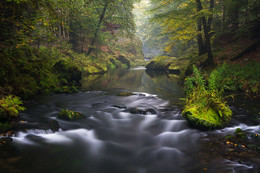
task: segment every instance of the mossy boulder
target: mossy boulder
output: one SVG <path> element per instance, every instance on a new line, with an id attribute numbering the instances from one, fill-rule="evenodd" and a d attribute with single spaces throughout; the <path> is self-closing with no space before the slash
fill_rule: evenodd
<path id="1" fill-rule="evenodd" d="M 198 107 L 201 105 L 187 105 L 189 106 L 185 106 L 184 110 L 182 112 L 183 117 L 188 121 L 191 125 L 201 129 L 211 129 L 224 126 L 225 125 L 229 122 L 231 118 L 232 112 L 229 108 L 224 105 L 222 105 L 222 111 L 217 111 L 216 108 L 206 107 L 207 108 Z"/>
<path id="2" fill-rule="evenodd" d="M 57 117 L 61 119 L 70 120 L 74 120 L 81 119 L 85 117 L 84 115 L 78 112 L 72 111 L 65 109 L 63 109 L 59 112 Z"/>
<path id="3" fill-rule="evenodd" d="M 242 129 L 239 128 L 238 127 L 234 133 L 237 138 L 243 139 L 247 139 L 247 135 L 246 134 Z"/>
<path id="4" fill-rule="evenodd" d="M 168 67 L 168 69 L 167 69 L 170 74 L 179 74 L 183 73 L 184 75 L 185 71 L 189 65 L 190 62 L 191 61 L 185 58 L 178 58 L 178 59 L 176 58 L 175 60 L 171 61 L 170 65 Z"/>
<path id="5" fill-rule="evenodd" d="M 167 70 L 169 66 L 171 61 L 174 61 L 172 60 L 176 58 L 172 57 L 160 56 L 158 57 L 157 57 L 148 62 L 147 66 L 146 64 L 146 68 L 149 72 L 150 70 L 155 71 L 167 71 Z"/>
<path id="6" fill-rule="evenodd" d="M 63 61 L 58 61 L 58 62 L 54 64 L 53 69 L 54 67 L 54 72 L 59 76 L 61 83 L 64 83 L 66 85 L 71 85 L 69 86 L 76 85 L 80 86 L 81 84 L 80 85 L 81 76 L 81 72 L 77 67 L 72 65 L 67 62 Z"/>
<path id="7" fill-rule="evenodd" d="M 124 64 L 126 64 L 128 68 L 131 66 L 130 61 L 127 57 L 123 55 L 119 55 L 116 59 Z"/>
<path id="8" fill-rule="evenodd" d="M 185 58 L 179 58 L 163 56 L 159 56 L 155 58 L 148 62 L 147 66 L 146 64 L 146 69 L 149 71 L 163 71 L 167 72 L 171 74 L 179 74 L 183 72 L 183 74 L 185 70 L 188 66 L 190 62 L 189 59 Z"/>
<path id="9" fill-rule="evenodd" d="M 218 90 L 216 84 L 217 86 L 216 78 L 213 78 L 215 74 L 214 71 L 211 73 L 209 79 L 206 81 L 196 66 L 193 66 L 193 75 L 185 79 L 185 90 L 186 94 L 185 105 L 182 112 L 183 117 L 187 119 L 189 123 L 193 125 L 198 128 L 203 128 L 210 129 L 224 126 L 230 122 L 232 114 L 232 112 L 226 103 L 222 95 L 223 90 Z"/>
<path id="10" fill-rule="evenodd" d="M 87 65 L 83 68 L 84 73 L 89 74 L 101 74 L 106 72 L 107 71 L 107 67 L 106 66 L 102 66 L 99 64 L 93 63 L 91 63 Z"/>

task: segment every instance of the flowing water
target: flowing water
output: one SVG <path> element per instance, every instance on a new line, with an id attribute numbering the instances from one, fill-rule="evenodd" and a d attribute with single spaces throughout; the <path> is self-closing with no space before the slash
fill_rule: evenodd
<path id="1" fill-rule="evenodd" d="M 208 172 L 247 172 L 260 170 L 256 163 L 250 162 L 249 164 L 236 162 L 212 153 L 209 148 L 201 149 L 201 143 L 210 139 L 210 135 L 218 134 L 222 135 L 234 132 L 236 126 L 240 125 L 243 130 L 247 129 L 259 133 L 260 127 L 254 124 L 250 125 L 242 124 L 238 121 L 231 127 L 210 132 L 204 132 L 190 128 L 187 123 L 181 116 L 181 103 L 180 98 L 184 97 L 182 88 L 178 83 L 175 76 L 147 74 L 144 68 L 134 68 L 136 69 L 114 71 L 101 75 L 85 76 L 82 82 L 82 91 L 76 94 L 62 94 L 39 97 L 29 105 L 27 111 L 21 114 L 20 130 L 13 137 L 11 156 L 0 160 L 0 169 L 8 172 L 35 173 L 165 173 Z M 67 121 L 56 118 L 57 114 L 63 107 L 84 114 L 86 118 L 79 120 Z M 56 120 L 60 126 L 58 131 L 51 130 L 50 125 L 51 120 Z M 118 96 L 119 93 L 131 92 L 135 95 L 125 96 Z M 207 157 L 212 161 L 205 160 Z"/>

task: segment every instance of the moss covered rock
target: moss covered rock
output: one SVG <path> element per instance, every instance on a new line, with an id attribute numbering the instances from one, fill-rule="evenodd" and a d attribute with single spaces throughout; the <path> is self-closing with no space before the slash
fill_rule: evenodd
<path id="1" fill-rule="evenodd" d="M 158 71 L 163 71 L 174 74 L 179 74 L 183 72 L 183 74 L 185 70 L 188 66 L 190 61 L 188 60 L 190 59 L 180 58 L 170 57 L 164 56 L 161 56 L 157 57 L 148 62 L 148 63 L 146 66 L 147 70 Z"/>
<path id="2" fill-rule="evenodd" d="M 85 117 L 84 115 L 78 112 L 72 111 L 65 109 L 64 109 L 59 112 L 57 117 L 61 119 L 70 120 L 72 120 L 81 119 Z"/>
<path id="3" fill-rule="evenodd" d="M 75 66 L 68 62 L 64 61 L 59 61 L 52 67 L 54 68 L 54 72 L 58 75 L 62 84 L 67 85 L 71 85 L 69 86 L 76 85 L 80 86 L 81 75 L 81 71 Z"/>
<path id="4" fill-rule="evenodd" d="M 186 104 L 183 109 L 182 113 L 184 118 L 188 119 L 188 122 L 198 128 L 205 128 L 210 129 L 224 126 L 231 121 L 232 112 L 224 100 L 222 96 L 222 90 L 216 89 L 217 81 L 212 77 L 213 71 L 208 80 L 205 80 L 203 76 L 200 73 L 196 66 L 193 66 L 193 76 L 189 77 L 185 79 L 185 90 L 187 95 L 185 100 Z"/>
<path id="5" fill-rule="evenodd" d="M 187 105 L 189 106 L 185 106 L 184 110 L 182 112 L 183 117 L 192 125 L 198 128 L 206 129 L 210 129 L 224 126 L 225 124 L 229 123 L 229 122 L 231 118 L 232 112 L 229 108 L 224 105 L 222 105 L 222 111 L 218 111 L 214 108 L 209 107 L 203 108 L 199 106 L 201 105 Z"/>
<path id="6" fill-rule="evenodd" d="M 243 139 L 247 139 L 247 135 L 246 134 L 242 129 L 238 128 L 237 128 L 234 133 L 237 138 Z"/>

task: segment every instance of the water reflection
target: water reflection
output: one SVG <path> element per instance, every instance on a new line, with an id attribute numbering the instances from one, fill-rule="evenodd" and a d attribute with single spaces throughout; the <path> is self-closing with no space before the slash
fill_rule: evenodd
<path id="1" fill-rule="evenodd" d="M 180 103 L 179 98 L 183 97 L 183 90 L 178 81 L 178 76 L 174 75 L 169 75 L 162 73 L 156 73 L 146 72 L 144 67 L 140 67 L 132 69 L 121 69 L 110 71 L 107 73 L 103 74 L 87 75 L 83 77 L 82 84 L 82 89 L 85 90 L 114 90 L 119 90 L 131 92 L 146 92 L 152 94 L 158 95 L 162 99 L 168 100 L 172 103 L 176 104 Z"/>

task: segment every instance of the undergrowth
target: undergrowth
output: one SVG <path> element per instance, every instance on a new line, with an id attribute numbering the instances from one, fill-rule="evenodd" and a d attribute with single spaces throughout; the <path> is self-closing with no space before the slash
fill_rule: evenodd
<path id="1" fill-rule="evenodd" d="M 185 82 L 185 90 L 187 95 L 185 101 L 185 105 L 183 111 L 183 115 L 192 125 L 203 128 L 213 128 L 222 126 L 228 123 L 231 119 L 232 111 L 228 107 L 222 96 L 224 90 L 219 84 L 221 80 L 217 77 L 223 75 L 223 68 L 218 68 L 211 73 L 208 79 L 205 79 L 196 66 L 193 66 L 193 75 L 187 78 Z"/>

